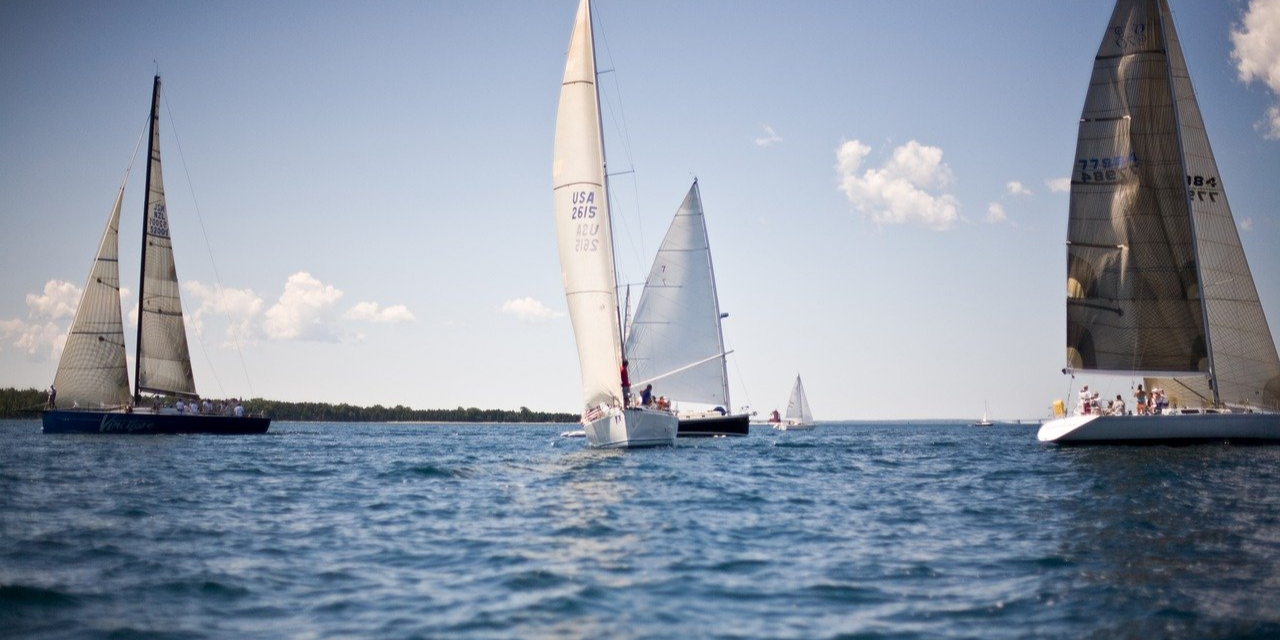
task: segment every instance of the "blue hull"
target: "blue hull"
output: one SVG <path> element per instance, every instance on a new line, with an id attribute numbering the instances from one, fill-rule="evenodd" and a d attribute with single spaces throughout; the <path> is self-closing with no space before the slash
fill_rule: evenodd
<path id="1" fill-rule="evenodd" d="M 210 415 L 157 414 L 146 412 L 125 413 L 117 412 L 74 410 L 52 410 L 43 412 L 43 433 L 101 433 L 124 434 L 214 434 L 237 435 L 267 433 L 271 419 L 262 417 L 241 417 Z"/>

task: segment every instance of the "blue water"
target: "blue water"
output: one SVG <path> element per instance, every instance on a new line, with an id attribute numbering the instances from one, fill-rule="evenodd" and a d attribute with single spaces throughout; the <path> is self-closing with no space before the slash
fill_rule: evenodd
<path id="1" fill-rule="evenodd" d="M 1031 426 L 828 424 L 806 434 L 755 429 L 749 438 L 683 443 L 675 449 L 617 452 L 587 451 L 582 440 L 557 437 L 564 426 L 275 424 L 266 436 L 45 436 L 34 421 L 0 421 L 0 638 L 768 638 L 1279 637 L 1280 628 L 1280 447 L 1062 448 L 1038 444 Z"/>

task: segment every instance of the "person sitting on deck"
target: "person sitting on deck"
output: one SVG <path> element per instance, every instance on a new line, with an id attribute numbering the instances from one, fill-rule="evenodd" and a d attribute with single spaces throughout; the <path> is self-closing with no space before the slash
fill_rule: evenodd
<path id="1" fill-rule="evenodd" d="M 653 403 L 652 384 L 647 384 L 643 390 L 640 397 L 641 405 L 648 408 Z"/>
<path id="2" fill-rule="evenodd" d="M 1112 415 L 1119 415 L 1121 416 L 1126 415 L 1126 405 L 1121 395 L 1117 394 L 1116 398 L 1113 404 L 1113 408 Z"/>

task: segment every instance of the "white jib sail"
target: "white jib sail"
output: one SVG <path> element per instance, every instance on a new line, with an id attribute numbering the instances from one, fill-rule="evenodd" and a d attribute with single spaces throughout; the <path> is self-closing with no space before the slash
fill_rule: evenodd
<path id="1" fill-rule="evenodd" d="M 54 382 L 57 391 L 56 408 L 80 407 L 85 409 L 126 405 L 130 397 L 120 297 L 118 231 L 122 201 L 127 174 L 118 191 L 101 240 L 95 260 L 86 282 L 60 358 Z"/>
<path id="2" fill-rule="evenodd" d="M 195 386 L 183 319 L 179 288 L 167 215 L 159 143 L 159 116 L 160 80 L 156 77 L 152 103 L 147 196 L 143 230 L 144 254 L 139 320 L 138 392 L 148 391 L 185 396 L 196 396 Z"/>
<path id="3" fill-rule="evenodd" d="M 604 153 L 599 112 L 590 7 L 588 0 L 581 0 L 569 46 L 558 110 L 553 161 L 554 210 L 558 247 L 567 304 L 577 344 L 583 385 L 584 411 L 602 404 L 621 406 L 621 344 L 609 211 L 606 195 Z"/>
<path id="4" fill-rule="evenodd" d="M 785 416 L 786 420 L 793 420 L 805 423 L 813 422 L 813 418 L 809 407 L 800 376 L 798 374 L 789 400 Z"/>
<path id="5" fill-rule="evenodd" d="M 719 308 L 705 220 L 698 185 L 695 181 L 677 212 L 658 251 L 630 327 L 626 351 L 630 366 L 631 379 L 638 384 L 647 379 L 663 376 L 655 385 L 655 392 L 677 401 L 729 406 L 725 360 Z"/>

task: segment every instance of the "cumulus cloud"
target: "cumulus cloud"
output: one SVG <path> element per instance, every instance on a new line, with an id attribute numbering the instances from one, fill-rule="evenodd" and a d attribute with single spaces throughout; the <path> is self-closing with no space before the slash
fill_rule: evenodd
<path id="1" fill-rule="evenodd" d="M 58 324 L 51 322 L 39 322 L 29 323 L 19 319 L 0 320 L 0 345 L 10 345 L 35 360 L 40 361 L 60 355 L 66 340 L 66 332 Z"/>
<path id="2" fill-rule="evenodd" d="M 1242 18 L 1241 24 L 1234 26 L 1231 31 L 1232 51 L 1231 56 L 1236 63 L 1239 79 L 1247 84 L 1256 80 L 1264 84 L 1272 93 L 1275 98 L 1280 92 L 1280 4 L 1272 0 L 1251 0 Z M 1257 125 L 1267 139 L 1280 139 L 1280 104 L 1274 104 L 1268 109 L 1264 120 Z"/>
<path id="3" fill-rule="evenodd" d="M 375 322 L 379 323 L 398 323 L 415 321 L 416 317 L 409 311 L 405 305 L 394 305 L 381 309 L 379 304 L 372 302 L 360 302 L 349 309 L 344 315 L 345 319 Z"/>
<path id="4" fill-rule="evenodd" d="M 227 321 L 227 339 L 221 346 L 233 347 L 244 341 L 253 340 L 257 332 L 255 322 L 262 310 L 265 301 L 250 289 L 235 289 L 206 285 L 196 281 L 188 281 L 182 285 L 189 301 L 188 308 L 194 306 L 195 310 L 190 313 L 187 319 L 188 324 L 197 332 L 203 332 L 206 317 L 210 315 L 223 318 Z"/>
<path id="5" fill-rule="evenodd" d="M 1019 181 L 1009 181 L 1006 186 L 1009 194 L 1015 196 L 1028 196 L 1032 195 L 1032 191 L 1026 187 Z"/>
<path id="6" fill-rule="evenodd" d="M 50 280 L 45 285 L 42 294 L 27 294 L 26 301 L 31 317 L 54 319 L 67 318 L 73 317 L 82 291 L 71 283 L 59 280 Z"/>
<path id="7" fill-rule="evenodd" d="M 872 149 L 858 140 L 847 140 L 838 148 L 836 166 L 840 189 L 859 212 L 879 224 L 913 224 L 937 230 L 949 229 L 959 218 L 958 203 L 955 197 L 945 191 L 953 180 L 952 171 L 942 160 L 943 153 L 940 148 L 924 145 L 912 140 L 894 150 L 890 159 L 881 167 L 863 169 L 864 161 Z"/>
<path id="8" fill-rule="evenodd" d="M 989 204 L 986 218 L 986 222 L 991 223 L 999 223 L 1007 220 L 1007 216 L 1003 206 L 1001 204 L 993 202 Z"/>
<path id="9" fill-rule="evenodd" d="M 769 125 L 762 124 L 761 126 L 765 134 L 755 138 L 754 143 L 760 147 L 767 147 L 783 141 L 783 138 L 777 134 L 773 128 Z"/>
<path id="10" fill-rule="evenodd" d="M 1245 217 L 1239 221 L 1238 225 L 1241 230 L 1247 232 L 1252 231 L 1255 225 L 1254 220 L 1250 217 Z"/>
<path id="11" fill-rule="evenodd" d="M 265 312 L 263 330 L 269 338 L 279 340 L 337 341 L 340 335 L 332 321 L 336 318 L 335 306 L 344 293 L 330 285 L 326 285 L 306 272 L 299 272 L 290 276 L 286 282 L 284 290 L 277 302 Z"/>
<path id="12" fill-rule="evenodd" d="M 564 316 L 566 314 L 551 309 L 532 297 L 524 297 L 505 301 L 501 308 L 502 313 L 514 316 L 521 320 L 528 322 L 537 322 Z"/>
<path id="13" fill-rule="evenodd" d="M 1056 193 L 1068 193 L 1070 190 L 1071 181 L 1069 177 L 1065 177 L 1046 180 L 1045 183 L 1049 191 Z"/>

